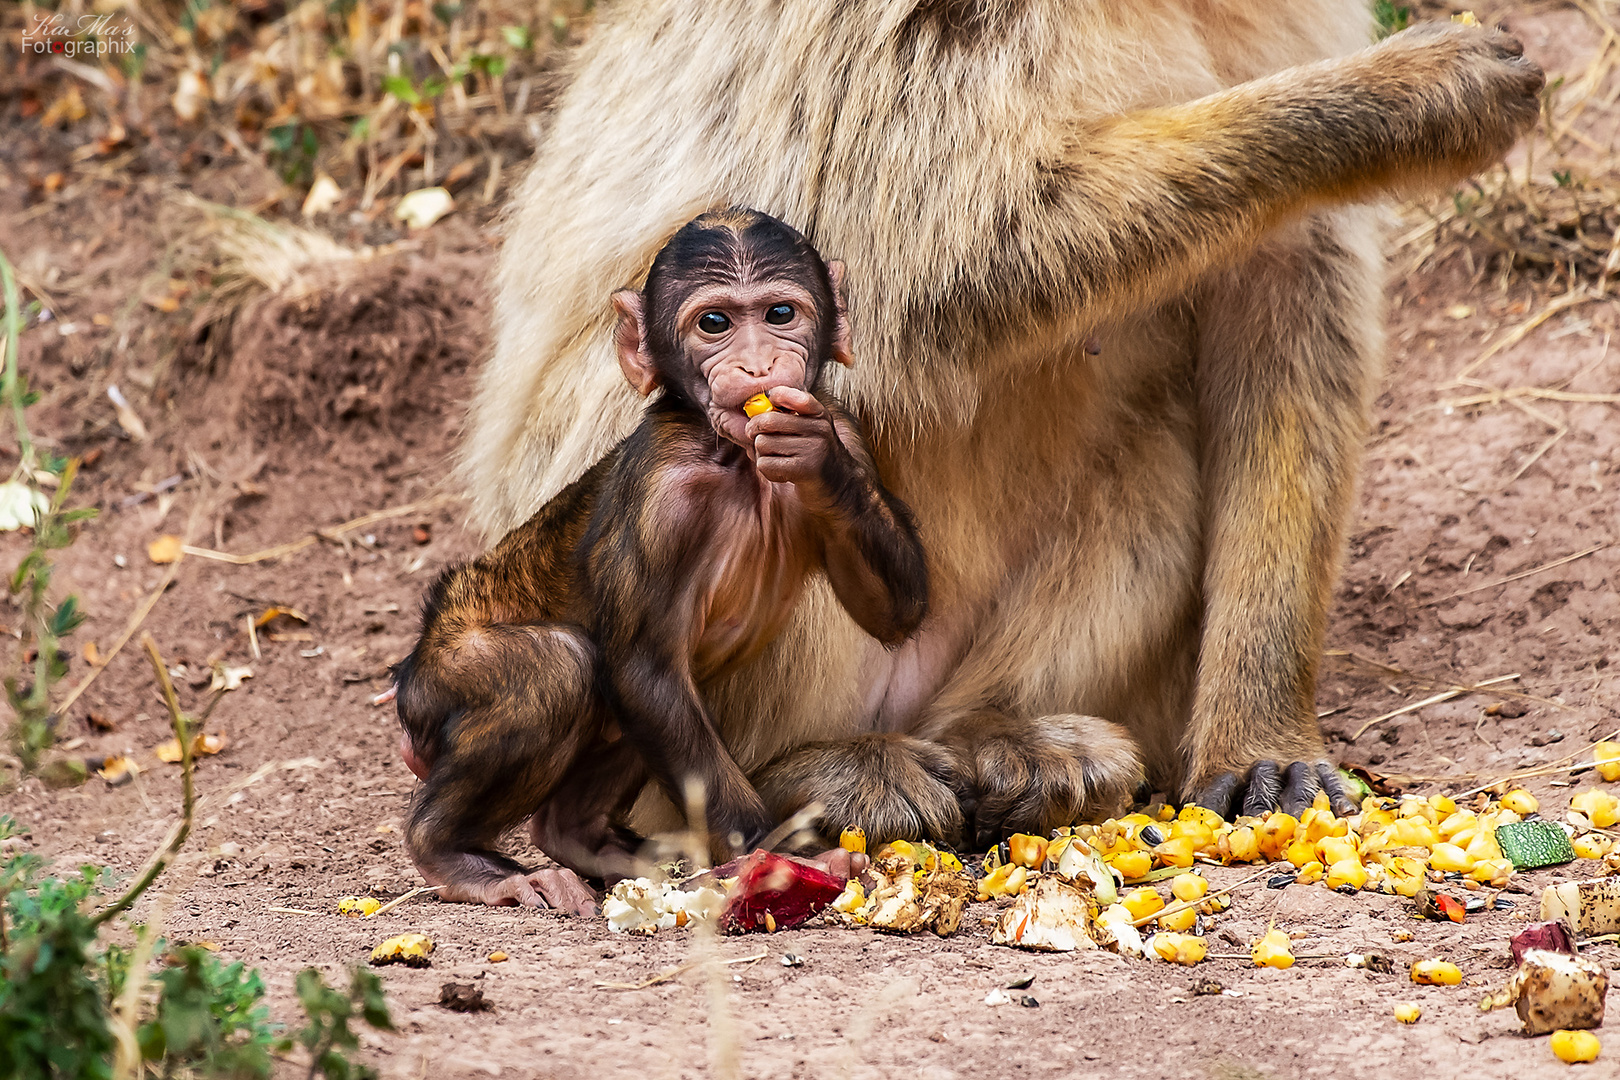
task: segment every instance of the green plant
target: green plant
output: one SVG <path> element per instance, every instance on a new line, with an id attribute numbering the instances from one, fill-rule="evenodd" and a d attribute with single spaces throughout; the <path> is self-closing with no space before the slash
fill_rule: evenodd
<path id="1" fill-rule="evenodd" d="M 34 854 L 13 855 L 0 869 L 0 920 L 8 924 L 0 960 L 0 1075 L 25 1080 L 49 1077 L 108 1078 L 114 1039 L 108 1020 L 106 991 L 96 976 L 106 968 L 96 951 L 97 925 L 84 909 L 96 895 L 102 872 L 94 867 L 83 867 L 76 879 L 38 878 L 41 862 Z M 0 833 L 11 835 L 10 818 L 0 824 Z"/>
<path id="2" fill-rule="evenodd" d="M 0 361 L 0 407 L 9 407 L 18 447 L 18 462 L 9 480 L 0 485 L 0 496 L 27 508 L 33 517 L 33 541 L 8 582 L 11 594 L 23 596 L 22 631 L 15 670 L 4 678 L 4 689 L 14 715 L 8 738 L 25 771 L 32 771 L 54 739 L 54 718 L 50 700 L 53 687 L 67 673 L 67 659 L 61 644 L 85 619 L 75 596 L 69 596 L 53 606 L 49 599 L 53 568 L 51 552 L 73 543 L 76 523 L 94 517 L 97 510 L 64 508 L 78 467 L 78 460 L 38 454 L 27 427 L 26 408 L 37 400 L 19 369 L 19 342 L 23 316 L 11 263 L 0 252 L 0 289 L 3 293 L 4 351 Z M 47 496 L 42 481 L 55 489 Z"/>
<path id="3" fill-rule="evenodd" d="M 285 1036 L 269 1018 L 261 975 L 240 962 L 226 963 L 199 946 L 181 946 L 165 956 L 165 966 L 148 975 L 148 929 L 139 926 L 134 950 L 100 941 L 103 928 L 132 905 L 154 882 L 187 839 L 195 814 L 193 740 L 224 693 L 218 690 L 195 718 L 182 710 L 162 657 L 150 634 L 142 638 L 182 753 L 182 814 L 141 874 L 115 900 L 104 901 L 105 870 L 87 865 L 71 878 L 42 876 L 43 860 L 27 851 L 10 855 L 0 865 L 0 1075 L 18 1080 L 99 1080 L 137 1073 L 143 1061 L 166 1077 L 177 1074 L 269 1078 L 276 1057 L 300 1044 L 310 1053 L 310 1078 L 318 1072 L 331 1080 L 375 1075 L 351 1057 L 360 1044 L 348 1021 L 357 1014 L 374 1028 L 393 1029 L 380 981 L 364 969 L 356 969 L 347 995 L 327 988 L 314 968 L 299 973 L 295 987 L 309 1021 L 296 1037 Z M 13 819 L 0 814 L 0 842 L 18 834 Z"/>
<path id="4" fill-rule="evenodd" d="M 261 975 L 240 962 L 226 964 L 200 946 L 185 946 L 168 955 L 169 965 L 151 977 L 161 990 L 154 1018 L 141 1025 L 136 1035 L 142 1058 L 170 1067 L 184 1065 L 208 1075 L 244 1077 L 269 1077 L 273 1067 L 272 1053 L 287 1043 L 270 1021 L 267 1007 L 261 1003 L 265 990 Z"/>
<path id="5" fill-rule="evenodd" d="M 1379 37 L 1381 38 L 1405 29 L 1410 25 L 1412 12 L 1410 7 L 1396 5 L 1392 0 L 1374 0 L 1373 12 L 1379 28 Z"/>
<path id="6" fill-rule="evenodd" d="M 330 1080 L 363 1080 L 377 1076 L 375 1071 L 352 1061 L 349 1055 L 359 1047 L 358 1036 L 349 1028 L 349 1020 L 356 1012 L 371 1027 L 383 1030 L 393 1030 L 381 982 L 375 974 L 357 966 L 353 972 L 348 994 L 326 986 L 319 971 L 308 967 L 297 975 L 295 984 L 297 995 L 310 1023 L 296 1037 L 310 1054 L 309 1078 L 313 1079 L 318 1073 Z"/>

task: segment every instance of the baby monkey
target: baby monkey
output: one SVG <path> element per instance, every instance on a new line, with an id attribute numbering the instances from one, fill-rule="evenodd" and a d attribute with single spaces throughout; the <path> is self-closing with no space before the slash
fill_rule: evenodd
<path id="1" fill-rule="evenodd" d="M 885 645 L 897 645 L 917 629 L 927 609 L 927 571 L 909 509 L 883 487 L 855 418 L 815 392 L 827 362 L 851 363 L 839 262 L 825 263 L 806 238 L 783 222 L 749 209 L 705 213 L 680 229 L 654 259 L 643 291 L 615 292 L 617 357 L 628 380 L 643 396 L 661 388 L 633 433 L 482 557 L 444 573 L 428 593 L 420 641 L 395 672 L 402 755 L 421 781 L 409 810 L 405 842 L 421 874 L 449 900 L 590 910 L 595 898 L 580 876 L 599 876 L 634 840 L 615 825 L 650 774 L 680 807 L 688 779 L 701 783 L 717 857 L 760 840 L 776 822 L 724 744 L 705 704 L 704 688 L 760 653 L 779 633 L 810 574 L 821 570 L 852 619 Z M 537 845 L 568 870 L 530 871 L 494 849 L 499 834 L 527 817 Z"/>

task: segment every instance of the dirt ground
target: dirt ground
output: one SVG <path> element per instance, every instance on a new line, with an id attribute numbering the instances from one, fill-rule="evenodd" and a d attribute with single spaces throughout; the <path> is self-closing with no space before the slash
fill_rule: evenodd
<path id="1" fill-rule="evenodd" d="M 449 471 L 472 373 L 485 347 L 493 226 L 458 214 L 393 251 L 309 271 L 224 324 L 194 304 L 166 314 L 156 302 L 196 283 L 185 259 L 203 219 L 177 205 L 178 190 L 245 207 L 275 186 L 257 167 L 216 147 L 147 147 L 141 171 L 85 177 L 48 196 L 27 184 L 34 161 L 72 152 L 57 134 L 1 112 L 0 235 L 26 279 L 51 296 L 52 319 L 26 331 L 22 365 L 45 395 L 33 421 L 48 447 L 91 456 L 74 500 L 103 510 L 60 559 L 59 586 L 78 593 L 91 617 L 75 639 L 108 650 L 166 573 L 146 553 L 161 533 L 236 554 L 260 551 L 377 511 L 403 511 L 272 559 L 241 565 L 189 555 L 142 625 L 163 647 L 188 706 L 201 701 L 211 659 L 253 670 L 215 713 L 228 747 L 197 768 L 204 804 L 187 851 L 141 908 L 174 940 L 201 940 L 264 970 L 276 1017 L 294 1021 L 293 974 L 311 963 L 338 980 L 385 935 L 420 930 L 439 943 L 430 969 L 383 971 L 399 1033 L 365 1036 L 368 1057 L 387 1076 L 706 1076 L 734 1051 L 746 1076 L 923 1076 L 1109 1075 L 1122 1077 L 1551 1076 L 1565 1069 L 1507 1013 L 1480 1014 L 1476 1002 L 1508 975 L 1507 935 L 1535 915 L 1541 885 L 1599 872 L 1591 862 L 1520 876 L 1513 906 L 1453 926 L 1412 920 L 1404 900 L 1306 887 L 1244 890 L 1208 935 L 1214 957 L 1195 970 L 1101 954 L 1039 955 L 990 946 L 978 905 L 960 935 L 944 940 L 825 928 L 719 941 L 710 963 L 641 990 L 618 989 L 712 954 L 684 931 L 630 939 L 599 923 L 540 911 L 476 909 L 420 898 L 373 922 L 337 917 L 336 899 L 349 894 L 396 895 L 419 883 L 397 832 L 413 779 L 396 756 L 393 712 L 369 704 L 411 642 L 421 593 L 438 569 L 475 551 Z M 1566 763 L 1620 726 L 1619 426 L 1614 401 L 1567 399 L 1620 392 L 1619 304 L 1594 300 L 1556 314 L 1472 372 L 1506 394 L 1485 403 L 1453 377 L 1547 305 L 1547 290 L 1522 278 L 1503 290 L 1459 257 L 1406 277 L 1401 255 L 1392 258 L 1389 369 L 1376 414 L 1318 701 L 1334 757 L 1396 778 L 1419 793 L 1464 791 L 1517 770 Z M 92 758 L 129 751 L 146 770 L 134 784 L 48 791 L 33 779 L 0 794 L 0 807 L 33 829 L 32 845 L 65 867 L 92 861 L 128 874 L 143 863 L 177 815 L 179 771 L 152 756 L 168 729 L 144 656 L 132 642 L 62 717 L 63 749 Z M 1572 71 L 1598 42 L 1586 23 L 1557 10 L 1518 23 L 1532 55 Z M 1291 971 L 1257 970 L 1239 956 L 1272 920 L 1298 937 Z M 1414 987 L 1405 963 L 1434 955 L 1455 961 L 1466 975 L 1461 988 Z M 464 1016 L 435 1005 L 443 982 L 477 982 L 494 1009 Z M 1527 782 L 1552 817 L 1591 779 L 1552 773 Z M 1353 739 L 1365 723 L 1450 688 L 1505 676 L 1513 679 L 1387 719 Z M 1029 975 L 1038 1007 L 985 1005 L 987 992 Z M 105 393 L 118 383 L 152 434 L 129 438 Z M 257 657 L 244 623 L 273 605 L 301 611 L 257 631 Z M 1345 968 L 1347 952 L 1389 955 L 1394 975 Z M 1411 1028 L 1390 1018 L 1396 1001 L 1418 1000 L 1425 1015 Z M 368 223 L 335 238 L 346 244 L 395 239 Z M 0 564 L 13 565 L 24 539 L 0 537 Z M 1619 1039 L 1587 1074 L 1614 1075 Z M 1195 996 L 1193 977 L 1218 979 L 1226 994 Z M 1217 887 L 1249 872 L 1211 869 Z M 188 172 L 189 152 L 222 155 Z M 1593 953 L 1615 966 L 1620 949 L 1606 944 Z M 69 685 L 90 670 L 76 657 Z"/>

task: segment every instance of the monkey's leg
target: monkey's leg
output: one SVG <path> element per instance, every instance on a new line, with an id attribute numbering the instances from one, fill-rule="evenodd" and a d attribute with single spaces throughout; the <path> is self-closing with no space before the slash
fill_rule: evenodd
<path id="1" fill-rule="evenodd" d="M 405 831 L 406 846 L 426 881 L 442 886 L 441 899 L 499 905 L 557 906 L 583 913 L 592 909 L 595 898 L 571 870 L 530 871 L 494 849 L 502 832 L 531 815 L 564 778 L 603 720 L 594 687 L 594 648 L 583 634 L 565 627 L 495 625 L 473 631 L 440 658 L 443 682 L 464 687 L 463 707 L 445 719 L 441 747 L 410 804 Z"/>
<path id="2" fill-rule="evenodd" d="M 794 749 L 771 761 L 754 780 L 759 792 L 776 816 L 782 819 L 814 803 L 822 804 L 824 829 L 832 835 L 851 825 L 864 829 L 872 846 L 896 839 L 926 839 L 958 844 L 964 834 L 956 767 L 951 754 L 938 744 L 900 734 L 873 734 L 842 741 L 814 743 Z"/>
<path id="3" fill-rule="evenodd" d="M 1199 349 L 1196 385 L 1203 432 L 1206 547 L 1204 618 L 1192 718 L 1182 747 L 1188 759 L 1187 792 L 1211 810 L 1255 813 L 1278 806 L 1297 814 L 1325 784 L 1337 813 L 1354 807 L 1324 755 L 1315 710 L 1315 680 L 1343 537 L 1358 474 L 1367 405 L 1377 380 L 1381 345 L 1382 263 L 1375 212 L 1364 208 L 1320 214 L 1266 243 L 1249 262 L 1214 276 L 1196 296 Z"/>
<path id="4" fill-rule="evenodd" d="M 642 838 L 618 824 L 648 779 L 646 767 L 632 746 L 623 740 L 611 743 L 599 740 L 586 748 L 568 774 L 530 819 L 532 840 L 548 856 L 581 877 L 601 879 L 629 876 L 636 870 L 635 855 Z"/>
<path id="5" fill-rule="evenodd" d="M 961 775 L 968 779 L 962 805 L 970 825 L 970 839 L 975 847 L 989 846 L 1012 832 L 1046 833 L 1053 828 L 1120 811 L 1144 778 L 1137 747 L 1121 727 L 1092 716 L 1063 715 L 1024 719 L 987 711 L 956 719 L 939 740 L 957 756 Z"/>

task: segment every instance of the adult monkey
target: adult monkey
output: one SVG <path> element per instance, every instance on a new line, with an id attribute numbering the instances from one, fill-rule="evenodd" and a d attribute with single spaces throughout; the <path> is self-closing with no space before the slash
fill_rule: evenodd
<path id="1" fill-rule="evenodd" d="M 607 12 L 582 53 L 518 201 L 498 275 L 497 344 L 474 403 L 465 461 L 478 522 L 501 534 L 583 470 L 636 421 L 635 403 L 619 377 L 600 297 L 643 274 L 653 251 L 682 222 L 713 205 L 749 204 L 785 218 L 847 266 L 856 367 L 834 385 L 869 430 L 881 475 L 915 511 L 930 561 L 933 612 L 917 638 L 893 655 L 868 642 L 821 589 L 764 658 L 710 695 L 728 745 L 778 811 L 819 798 L 833 825 L 856 823 L 881 836 L 966 831 L 980 843 L 1009 828 L 1044 828 L 1109 806 L 1140 780 L 1221 808 L 1296 805 L 1313 794 L 1323 747 L 1313 708 L 1316 667 L 1382 341 L 1378 212 L 1351 202 L 1453 181 L 1497 159 L 1534 118 L 1542 75 L 1503 34 L 1451 25 L 1417 27 L 1370 47 L 1371 18 L 1361 6 L 1328 0 L 870 0 L 644 1 Z M 942 746 L 952 755 L 949 776 L 932 767 Z"/>

